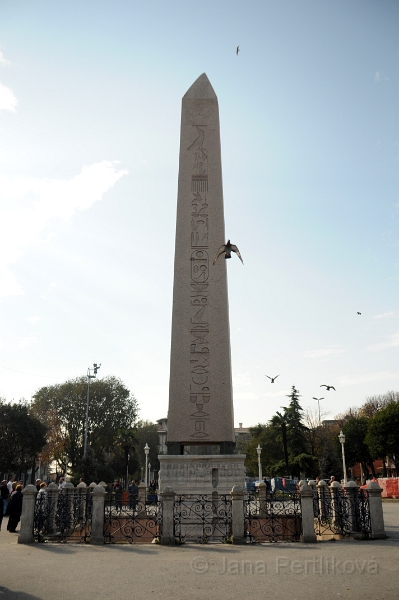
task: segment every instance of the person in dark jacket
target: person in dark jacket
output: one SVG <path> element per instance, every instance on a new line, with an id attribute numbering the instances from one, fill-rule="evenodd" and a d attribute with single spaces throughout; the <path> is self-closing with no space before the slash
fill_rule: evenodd
<path id="1" fill-rule="evenodd" d="M 0 487 L 0 496 L 1 498 L 0 509 L 2 516 L 6 513 L 9 497 L 9 491 L 7 485 L 7 481 L 3 480 Z"/>
<path id="2" fill-rule="evenodd" d="M 115 493 L 115 506 L 117 511 L 121 511 L 122 509 L 122 495 L 123 491 L 122 484 L 121 486 L 119 480 L 116 480 L 114 484 L 113 489 Z"/>
<path id="3" fill-rule="evenodd" d="M 137 505 L 138 494 L 139 490 L 138 486 L 136 484 L 135 480 L 132 480 L 131 485 L 128 486 L 129 498 L 129 508 L 135 510 Z"/>
<path id="4" fill-rule="evenodd" d="M 9 503 L 9 512 L 10 514 L 7 529 L 10 532 L 15 532 L 21 516 L 22 510 L 22 503 L 23 499 L 22 490 L 22 485 L 19 484 L 11 495 Z"/>

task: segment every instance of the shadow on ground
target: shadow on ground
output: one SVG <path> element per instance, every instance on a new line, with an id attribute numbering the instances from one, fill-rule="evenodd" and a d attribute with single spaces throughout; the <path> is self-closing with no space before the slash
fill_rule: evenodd
<path id="1" fill-rule="evenodd" d="M 40 600 L 40 598 L 31 594 L 20 591 L 13 591 L 3 586 L 0 586 L 0 599 L 3 600 Z"/>

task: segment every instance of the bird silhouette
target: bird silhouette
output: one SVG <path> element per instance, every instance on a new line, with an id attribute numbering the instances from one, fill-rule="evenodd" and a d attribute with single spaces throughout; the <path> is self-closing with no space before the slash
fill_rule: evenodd
<path id="1" fill-rule="evenodd" d="M 359 315 L 363 314 L 361 312 L 357 312 L 358 316 Z"/>
<path id="2" fill-rule="evenodd" d="M 270 377 L 266 375 L 264 376 L 268 377 L 271 381 L 271 383 L 274 383 L 275 379 L 280 375 L 278 375 L 274 377 Z"/>
<path id="3" fill-rule="evenodd" d="M 236 53 L 237 57 L 240 50 L 239 46 L 237 46 Z"/>
<path id="4" fill-rule="evenodd" d="M 322 387 L 326 387 L 326 391 L 330 391 L 328 390 L 332 389 L 335 391 L 336 391 L 334 386 L 323 384 L 319 386 Z"/>
<path id="5" fill-rule="evenodd" d="M 236 245 L 230 243 L 230 239 L 224 245 L 220 247 L 215 258 L 213 262 L 213 265 L 215 265 L 218 259 L 221 254 L 225 253 L 225 259 L 230 259 L 231 257 L 231 251 L 235 252 L 243 264 L 243 260 L 239 251 Z"/>

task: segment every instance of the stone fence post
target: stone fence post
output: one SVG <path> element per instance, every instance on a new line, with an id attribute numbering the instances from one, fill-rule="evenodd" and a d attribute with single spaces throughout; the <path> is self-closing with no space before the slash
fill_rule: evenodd
<path id="1" fill-rule="evenodd" d="M 160 493 L 160 495 L 162 506 L 162 522 L 161 545 L 171 545 L 175 544 L 174 527 L 174 509 L 175 493 L 173 489 L 169 487 L 165 487 Z"/>
<path id="2" fill-rule="evenodd" d="M 104 488 L 99 485 L 93 488 L 92 497 L 93 504 L 92 509 L 92 522 L 91 539 L 90 537 L 91 544 L 100 545 L 104 544 L 104 509 L 105 497 L 106 493 Z"/>
<path id="3" fill-rule="evenodd" d="M 300 487 L 301 510 L 302 522 L 302 526 L 301 541 L 305 543 L 315 543 L 317 540 L 314 528 L 314 517 L 313 502 L 314 492 L 312 487 L 305 482 Z"/>
<path id="4" fill-rule="evenodd" d="M 36 498 L 37 490 L 35 485 L 30 484 L 26 486 L 22 493 L 23 493 L 23 499 L 20 531 L 18 537 L 18 543 L 25 544 L 34 543 L 34 518 Z"/>
<path id="5" fill-rule="evenodd" d="M 370 482 L 367 486 L 367 490 L 369 501 L 370 519 L 371 523 L 372 537 L 374 539 L 384 539 L 387 537 L 385 531 L 381 496 L 382 490 L 377 482 Z"/>
<path id="6" fill-rule="evenodd" d="M 356 498 L 358 491 L 357 485 L 355 481 L 349 480 L 344 486 L 345 492 L 348 499 L 348 504 L 347 509 L 348 507 L 347 519 L 350 524 L 351 532 L 355 533 L 357 529 L 356 514 L 356 508 L 355 510 L 356 502 Z"/>
<path id="7" fill-rule="evenodd" d="M 48 526 L 48 532 L 53 535 L 56 531 L 56 518 L 58 506 L 58 501 L 60 490 L 57 484 L 53 483 L 50 483 L 47 489 L 48 498 L 48 502 L 50 507 L 49 521 Z"/>
<path id="8" fill-rule="evenodd" d="M 266 493 L 267 489 L 266 485 L 264 482 L 260 482 L 259 485 L 259 494 L 258 498 L 259 502 L 259 517 L 261 518 L 265 518 L 267 514 L 267 497 Z"/>
<path id="9" fill-rule="evenodd" d="M 245 533 L 244 506 L 244 489 L 241 485 L 236 485 L 231 489 L 232 505 L 232 538 L 233 544 L 242 544 L 246 542 Z"/>

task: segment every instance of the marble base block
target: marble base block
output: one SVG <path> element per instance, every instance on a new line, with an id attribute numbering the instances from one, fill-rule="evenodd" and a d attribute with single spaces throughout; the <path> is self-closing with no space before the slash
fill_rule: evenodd
<path id="1" fill-rule="evenodd" d="M 235 485 L 245 486 L 245 469 L 244 465 L 245 455 L 237 454 L 229 454 L 225 455 L 162 455 L 158 456 L 160 462 L 159 483 L 159 491 L 170 487 L 177 495 L 192 495 L 205 494 L 210 495 L 215 492 L 220 495 L 229 494 Z"/>

